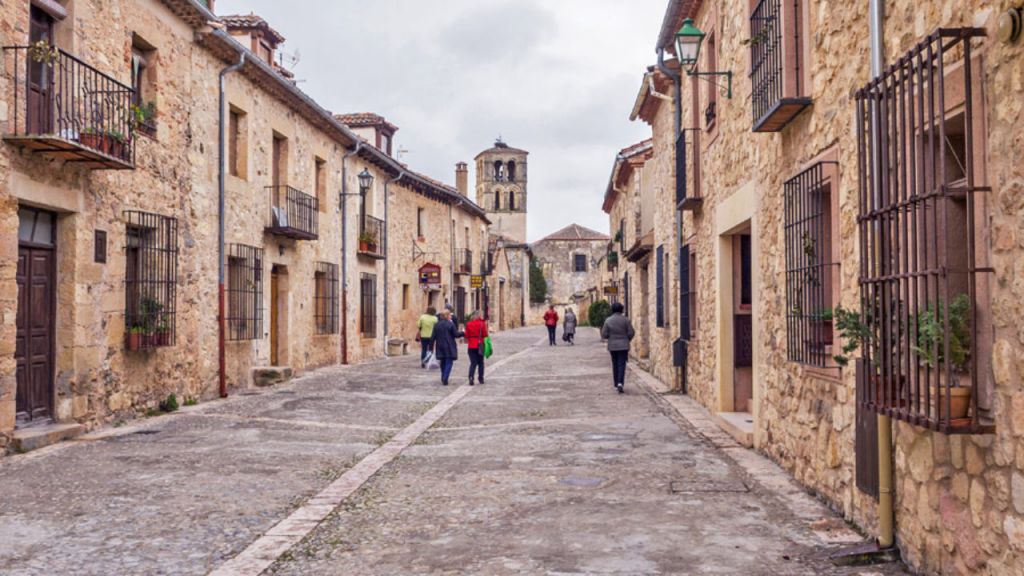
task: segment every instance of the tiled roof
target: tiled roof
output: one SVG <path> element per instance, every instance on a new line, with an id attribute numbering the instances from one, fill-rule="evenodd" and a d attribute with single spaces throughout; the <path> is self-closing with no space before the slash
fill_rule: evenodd
<path id="1" fill-rule="evenodd" d="M 608 241 L 610 237 L 602 233 L 574 224 L 572 224 L 560 230 L 543 238 L 540 242 L 547 241 Z"/>
<path id="2" fill-rule="evenodd" d="M 675 35 L 682 25 L 684 19 L 693 17 L 702 5 L 702 0 L 671 0 L 667 8 L 657 42 L 656 48 L 664 48 L 668 51 L 674 54 L 675 50 L 674 47 Z"/>
<path id="3" fill-rule="evenodd" d="M 649 138 L 643 141 L 623 149 L 618 153 L 624 158 L 629 158 L 647 151 L 653 147 L 653 139 Z"/>
<path id="4" fill-rule="evenodd" d="M 476 157 L 477 158 L 485 154 L 494 153 L 510 153 L 527 155 L 530 153 L 524 150 L 510 147 L 506 143 L 499 139 L 495 143 L 493 147 L 479 153 Z"/>
<path id="5" fill-rule="evenodd" d="M 398 130 L 397 126 L 389 122 L 382 116 L 378 114 L 369 112 L 363 112 L 359 113 L 335 114 L 336 119 L 350 127 L 356 128 L 367 127 L 383 126 L 393 132 Z"/>
<path id="6" fill-rule="evenodd" d="M 258 29 L 264 31 L 273 37 L 277 43 L 282 43 L 286 40 L 281 34 L 274 29 L 262 18 L 251 13 L 247 15 L 229 15 L 221 16 L 221 19 L 229 29 Z"/>

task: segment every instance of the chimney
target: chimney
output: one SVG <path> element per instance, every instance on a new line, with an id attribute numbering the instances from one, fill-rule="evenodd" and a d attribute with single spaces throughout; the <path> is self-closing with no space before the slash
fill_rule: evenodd
<path id="1" fill-rule="evenodd" d="M 468 165 L 464 162 L 460 162 L 456 164 L 456 188 L 461 195 L 468 197 Z"/>

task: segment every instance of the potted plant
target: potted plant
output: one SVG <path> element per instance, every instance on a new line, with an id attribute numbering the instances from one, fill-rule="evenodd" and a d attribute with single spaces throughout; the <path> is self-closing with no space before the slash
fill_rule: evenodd
<path id="1" fill-rule="evenodd" d="M 156 335 L 162 314 L 163 304 L 150 296 L 146 296 L 141 299 L 139 307 L 139 319 L 138 324 L 142 329 L 142 346 L 147 348 L 153 346 L 159 346 L 160 344 Z"/>
<path id="2" fill-rule="evenodd" d="M 170 323 L 168 317 L 165 315 L 161 315 L 159 323 L 156 327 L 154 337 L 154 346 L 169 346 L 171 342 L 170 334 L 171 336 Z"/>
<path id="3" fill-rule="evenodd" d="M 362 231 L 358 238 L 360 251 L 365 252 L 376 252 L 376 237 L 368 231 Z"/>
<path id="4" fill-rule="evenodd" d="M 833 335 L 834 312 L 832 308 L 825 308 L 811 314 L 811 333 L 816 343 L 825 346 L 830 346 L 834 344 Z"/>
<path id="5" fill-rule="evenodd" d="M 29 47 L 29 56 L 33 62 L 50 65 L 58 59 L 60 55 L 60 50 L 56 47 L 51 45 L 47 40 L 43 39 L 33 43 Z"/>
<path id="6" fill-rule="evenodd" d="M 133 326 L 130 327 L 126 336 L 127 345 L 128 351 L 139 351 L 142 347 L 142 337 L 145 329 L 141 326 Z"/>
<path id="7" fill-rule="evenodd" d="M 930 384 L 933 406 L 937 406 L 937 413 L 940 418 L 952 420 L 966 418 L 969 410 L 972 393 L 969 372 L 971 339 L 970 330 L 970 301 L 967 294 L 960 293 L 947 306 L 940 300 L 933 306 L 929 306 L 916 316 L 916 345 L 912 347 L 922 365 L 938 372 L 937 382 Z M 947 345 L 950 354 L 946 358 Z M 947 395 L 950 401 L 946 402 Z"/>
<path id="8" fill-rule="evenodd" d="M 133 104 L 130 109 L 131 119 L 132 128 L 150 134 L 156 133 L 155 121 L 157 114 L 156 104 L 152 100 L 144 103 Z"/>
<path id="9" fill-rule="evenodd" d="M 609 269 L 613 269 L 617 267 L 618 263 L 618 252 L 614 251 L 608 252 L 607 261 L 607 265 Z"/>

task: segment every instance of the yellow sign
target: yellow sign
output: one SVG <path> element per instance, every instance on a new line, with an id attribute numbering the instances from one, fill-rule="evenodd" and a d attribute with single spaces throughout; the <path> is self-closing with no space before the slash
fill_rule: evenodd
<path id="1" fill-rule="evenodd" d="M 484 276 L 480 275 L 471 275 L 471 289 L 478 289 L 483 287 L 484 280 Z"/>

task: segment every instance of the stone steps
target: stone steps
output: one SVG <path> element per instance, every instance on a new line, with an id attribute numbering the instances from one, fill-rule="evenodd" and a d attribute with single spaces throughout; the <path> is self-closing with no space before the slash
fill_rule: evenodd
<path id="1" fill-rule="evenodd" d="M 12 435 L 11 450 L 17 453 L 28 452 L 49 446 L 81 435 L 85 430 L 83 425 L 75 423 L 68 423 L 64 424 L 52 424 L 16 429 Z"/>
<path id="2" fill-rule="evenodd" d="M 257 367 L 253 368 L 253 382 L 256 387 L 268 387 L 284 383 L 290 380 L 294 376 L 291 367 L 283 366 L 268 366 L 266 367 Z"/>

